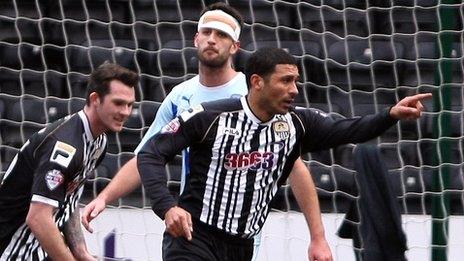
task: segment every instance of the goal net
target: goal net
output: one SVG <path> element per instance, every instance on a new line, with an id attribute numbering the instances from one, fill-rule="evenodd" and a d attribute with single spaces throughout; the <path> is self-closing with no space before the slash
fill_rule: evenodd
<path id="1" fill-rule="evenodd" d="M 242 70 L 247 57 L 258 48 L 265 46 L 284 47 L 298 59 L 301 75 L 297 105 L 319 109 L 336 118 L 360 116 L 377 112 L 395 103 L 407 95 L 432 91 L 434 98 L 425 102 L 426 110 L 420 120 L 399 123 L 369 144 L 378 148 L 388 169 L 388 179 L 403 216 L 402 224 L 407 236 L 409 250 L 405 253 L 411 260 L 423 260 L 437 257 L 455 260 L 464 254 L 464 240 L 456 228 L 463 225 L 464 200 L 463 153 L 463 30 L 464 6 L 460 1 L 446 0 L 275 0 L 231 0 L 227 2 L 241 12 L 245 21 L 241 39 L 241 50 L 235 58 L 236 69 Z M 84 204 L 92 199 L 111 179 L 119 168 L 133 156 L 133 151 L 152 122 L 159 105 L 174 86 L 196 74 L 199 66 L 193 41 L 199 14 L 205 6 L 216 1 L 158 0 L 6 0 L 0 2 L 0 167 L 3 174 L 11 160 L 28 137 L 46 124 L 83 108 L 87 80 L 91 71 L 106 59 L 140 72 L 141 82 L 136 88 L 137 102 L 130 118 L 121 133 L 109 135 L 109 154 L 86 185 Z M 95 221 L 96 236 L 88 237 L 90 248 L 98 256 L 158 260 L 160 253 L 163 223 L 150 212 L 149 202 L 141 188 L 113 205 L 104 218 Z M 317 187 L 327 237 L 336 260 L 354 260 L 354 251 L 364 251 L 363 247 L 353 247 L 351 241 L 338 238 L 335 234 L 350 206 L 360 202 L 353 152 L 356 145 L 352 144 L 304 156 Z M 263 232 L 260 260 L 300 260 L 306 253 L 309 240 L 307 229 L 290 188 L 287 184 L 279 190 L 271 217 Z M 177 157 L 169 167 L 169 185 L 175 194 L 179 186 L 181 161 Z M 359 228 L 359 221 L 352 224 Z"/>

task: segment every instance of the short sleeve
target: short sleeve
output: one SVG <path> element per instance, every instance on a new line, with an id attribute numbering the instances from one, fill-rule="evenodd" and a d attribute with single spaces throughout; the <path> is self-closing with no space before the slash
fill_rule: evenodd
<path id="1" fill-rule="evenodd" d="M 68 173 L 73 173 L 73 161 L 77 157 L 76 148 L 66 142 L 57 140 L 49 136 L 34 153 L 34 160 L 38 162 L 37 168 L 33 174 L 34 175 L 32 187 L 32 197 L 31 201 L 46 203 L 55 207 L 58 207 L 61 202 L 63 202 L 66 194 L 66 188 L 70 178 Z"/>

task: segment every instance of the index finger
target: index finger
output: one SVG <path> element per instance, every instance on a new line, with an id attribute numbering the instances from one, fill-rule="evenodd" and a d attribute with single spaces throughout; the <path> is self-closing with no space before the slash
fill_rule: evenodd
<path id="1" fill-rule="evenodd" d="M 189 242 L 192 238 L 192 223 L 190 215 L 189 215 L 186 217 L 187 218 L 182 220 L 182 225 L 184 234 L 188 241 L 189 239 Z"/>
<path id="2" fill-rule="evenodd" d="M 82 214 L 81 218 L 81 222 L 84 227 L 88 232 L 93 233 L 93 229 L 90 227 L 89 223 L 89 219 L 90 211 L 86 208 L 85 208 Z"/>
<path id="3" fill-rule="evenodd" d="M 417 94 L 410 97 L 412 100 L 416 100 L 416 101 L 430 98 L 432 97 L 432 93 L 423 93 L 421 94 Z"/>

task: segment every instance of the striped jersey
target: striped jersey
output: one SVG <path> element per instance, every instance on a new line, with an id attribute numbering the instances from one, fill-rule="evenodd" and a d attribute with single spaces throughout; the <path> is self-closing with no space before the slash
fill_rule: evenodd
<path id="1" fill-rule="evenodd" d="M 25 222 L 31 201 L 44 203 L 55 207 L 54 218 L 57 226 L 62 233 L 65 223 L 76 208 L 86 180 L 103 158 L 106 150 L 107 137 L 105 133 L 96 138 L 93 137 L 87 117 L 83 110 L 78 113 L 68 116 L 53 123 L 31 136 L 11 162 L 1 182 L 0 189 L 0 242 L 7 247 L 1 254 L 0 260 L 45 260 L 47 255 Z"/>
<path id="2" fill-rule="evenodd" d="M 366 141 L 379 135 L 396 123 L 387 110 L 375 115 L 346 119 L 333 120 L 321 112 L 315 110 L 302 108 L 292 108 L 287 114 L 277 115 L 267 122 L 261 122 L 249 108 L 246 97 L 239 99 L 229 99 L 206 103 L 185 112 L 167 125 L 143 147 L 137 158 L 139 171 L 146 190 L 151 199 L 154 212 L 163 219 L 167 210 L 176 205 L 190 212 L 193 218 L 197 219 L 228 234 L 248 238 L 258 233 L 261 229 L 270 211 L 269 204 L 278 191 L 279 186 L 285 183 L 296 159 L 303 153 L 325 149 L 348 143 L 354 143 Z M 186 147 L 190 147 L 190 174 L 186 181 L 184 191 L 176 203 L 166 186 L 165 165 L 177 152 Z"/>

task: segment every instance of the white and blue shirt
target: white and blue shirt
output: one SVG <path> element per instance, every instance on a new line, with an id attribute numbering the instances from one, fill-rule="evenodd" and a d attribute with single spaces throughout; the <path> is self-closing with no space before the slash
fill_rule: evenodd
<path id="1" fill-rule="evenodd" d="M 137 154 L 149 139 L 157 133 L 171 121 L 185 111 L 204 102 L 212 101 L 221 99 L 245 96 L 247 92 L 247 87 L 245 75 L 240 71 L 235 77 L 228 82 L 220 86 L 210 87 L 205 86 L 200 83 L 198 75 L 174 87 L 164 100 L 157 111 L 155 119 L 149 128 L 149 129 L 137 147 L 135 153 Z M 189 154 L 187 149 L 182 152 L 182 164 L 181 187 L 181 192 L 183 191 L 185 180 L 189 172 Z"/>

